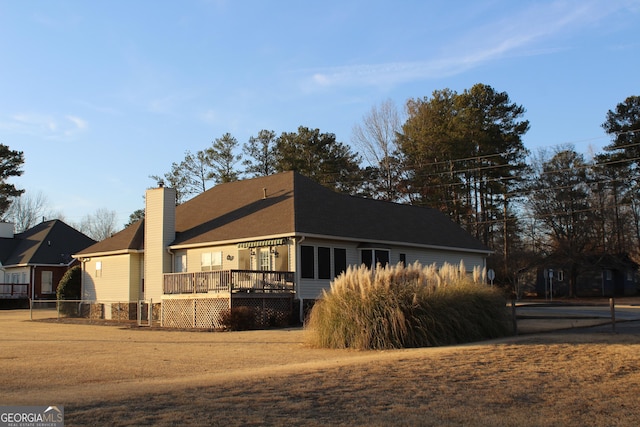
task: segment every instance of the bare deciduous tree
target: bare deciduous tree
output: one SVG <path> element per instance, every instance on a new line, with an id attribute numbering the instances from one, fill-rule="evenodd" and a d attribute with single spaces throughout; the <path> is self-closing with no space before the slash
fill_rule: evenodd
<path id="1" fill-rule="evenodd" d="M 36 225 L 41 221 L 52 218 L 63 219 L 62 214 L 52 211 L 49 207 L 50 204 L 48 198 L 41 192 L 33 194 L 26 192 L 19 197 L 15 198 L 7 211 L 3 217 L 3 220 L 15 224 L 15 230 L 18 234 Z"/>
<path id="2" fill-rule="evenodd" d="M 399 153 L 397 135 L 401 128 L 401 117 L 393 101 L 389 99 L 377 106 L 373 106 L 368 114 L 364 116 L 361 123 L 354 126 L 352 132 L 352 141 L 360 150 L 364 158 L 372 167 L 377 169 L 380 182 L 379 187 L 380 197 L 389 201 L 396 201 L 399 197 L 398 187 L 399 183 L 399 163 L 398 159 Z"/>
<path id="3" fill-rule="evenodd" d="M 78 230 L 97 241 L 103 240 L 115 234 L 119 229 L 117 225 L 117 213 L 106 208 L 98 208 L 94 214 L 89 214 L 84 217 L 79 224 L 74 227 Z"/>

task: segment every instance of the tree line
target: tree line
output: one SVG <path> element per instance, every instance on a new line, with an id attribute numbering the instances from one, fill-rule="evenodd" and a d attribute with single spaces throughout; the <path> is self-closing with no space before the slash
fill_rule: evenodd
<path id="1" fill-rule="evenodd" d="M 521 140 L 530 127 L 525 108 L 512 101 L 508 94 L 483 83 L 459 93 L 450 89 L 436 90 L 429 96 L 407 100 L 402 112 L 389 100 L 374 106 L 353 128 L 351 146 L 338 141 L 335 134 L 301 126 L 296 131 L 278 133 L 264 128 L 242 145 L 229 132 L 213 140 L 210 146 L 194 153 L 186 151 L 183 159 L 172 164 L 166 173 L 149 177 L 177 189 L 177 203 L 182 203 L 216 184 L 294 170 L 338 192 L 370 198 L 438 209 L 494 251 L 488 265 L 496 270 L 498 282 L 506 285 L 513 284 L 518 272 L 549 256 L 573 266 L 569 275 L 570 287 L 580 264 L 595 254 L 624 254 L 640 262 L 640 97 L 632 95 L 604 114 L 603 130 L 612 138 L 602 153 L 590 153 L 589 159 L 569 144 L 531 154 Z M 130 223 L 142 217 L 145 211 L 139 210 L 131 214 Z M 19 201 L 19 195 L 7 193 L 7 200 Z M 5 178 L 0 167 L 0 181 Z"/>
<path id="2" fill-rule="evenodd" d="M 524 146 L 522 139 L 530 127 L 525 108 L 512 101 L 506 92 L 500 92 L 485 84 L 477 84 L 461 93 L 448 89 L 434 91 L 430 96 L 407 100 L 403 113 L 389 100 L 374 106 L 353 129 L 351 146 L 339 142 L 333 134 L 305 127 L 278 135 L 273 130 L 261 130 L 240 148 L 240 143 L 228 133 L 213 141 L 210 147 L 195 154 L 187 152 L 183 161 L 173 164 L 170 171 L 161 176 L 155 175 L 177 189 L 180 203 L 216 184 L 248 177 L 262 176 L 289 170 L 295 170 L 336 191 L 359 196 L 438 209 L 494 251 L 488 263 L 497 271 L 498 281 L 506 285 L 513 284 L 517 273 L 547 257 L 571 266 L 568 280 L 573 287 L 579 265 L 593 255 L 602 254 L 627 255 L 640 262 L 640 97 L 631 96 L 604 114 L 603 128 L 612 140 L 600 153 L 592 153 L 588 159 L 569 144 L 533 153 Z"/>
<path id="3" fill-rule="evenodd" d="M 361 159 L 349 146 L 338 141 L 334 133 L 324 133 L 317 129 L 300 126 L 296 132 L 284 132 L 278 136 L 273 130 L 260 130 L 256 137 L 252 136 L 242 147 L 242 155 L 237 153 L 241 147 L 237 139 L 228 133 L 214 140 L 209 147 L 194 153 L 186 150 L 184 160 L 172 164 L 170 170 L 162 175 L 150 175 L 152 179 L 163 182 L 176 189 L 178 205 L 202 192 L 206 191 L 210 186 L 238 180 L 241 176 L 248 177 L 265 176 L 285 171 L 295 170 L 334 190 L 349 193 L 357 193 L 358 182 L 361 178 L 360 167 Z M 245 168 L 239 169 L 239 164 Z"/>

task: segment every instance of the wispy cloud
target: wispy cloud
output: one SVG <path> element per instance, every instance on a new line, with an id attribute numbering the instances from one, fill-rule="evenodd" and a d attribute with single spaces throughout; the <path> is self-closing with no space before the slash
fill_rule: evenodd
<path id="1" fill-rule="evenodd" d="M 421 61 L 350 65 L 314 70 L 303 79 L 303 87 L 307 90 L 312 90 L 337 86 L 363 86 L 367 85 L 390 86 L 405 82 L 424 79 L 440 78 L 458 74 L 487 63 L 508 57 L 542 55 L 565 49 L 563 45 L 554 45 L 553 39 L 562 35 L 569 35 L 602 21 L 613 13 L 628 7 L 626 2 L 593 0 L 595 1 L 560 1 L 544 4 L 535 4 L 510 15 L 472 29 L 444 46 L 440 55 Z"/>
<path id="2" fill-rule="evenodd" d="M 74 130 L 81 131 L 87 129 L 88 125 L 86 121 L 78 117 L 69 115 L 65 117 L 68 120 L 75 126 L 75 129 L 71 129 Z"/>
<path id="3" fill-rule="evenodd" d="M 200 120 L 208 124 L 217 124 L 221 121 L 220 119 L 220 115 L 217 111 L 212 109 L 208 109 L 199 115 Z"/>
<path id="4" fill-rule="evenodd" d="M 5 119 L 0 119 L 0 129 L 5 131 L 42 137 L 48 139 L 64 139 L 72 137 L 79 133 L 88 129 L 88 122 L 80 117 L 73 115 L 67 115 L 63 117 L 57 117 L 45 114 L 29 113 L 18 113 L 10 116 Z"/>
<path id="5" fill-rule="evenodd" d="M 148 110 L 153 113 L 160 114 L 174 114 L 178 108 L 186 99 L 184 96 L 173 94 L 163 94 L 148 101 Z"/>

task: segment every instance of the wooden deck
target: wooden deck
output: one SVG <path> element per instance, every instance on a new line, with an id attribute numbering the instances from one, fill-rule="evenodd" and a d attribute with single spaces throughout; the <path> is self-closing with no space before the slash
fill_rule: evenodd
<path id="1" fill-rule="evenodd" d="M 165 274 L 163 280 L 163 291 L 164 295 L 210 293 L 227 292 L 231 293 L 246 292 L 257 292 L 261 293 L 278 292 L 288 292 L 292 293 L 295 291 L 294 272 L 286 271 L 228 270 L 213 271 L 186 273 L 173 273 Z"/>
<path id="2" fill-rule="evenodd" d="M 19 299 L 24 298 L 24 299 L 28 298 L 28 284 L 0 284 L 0 299 Z"/>

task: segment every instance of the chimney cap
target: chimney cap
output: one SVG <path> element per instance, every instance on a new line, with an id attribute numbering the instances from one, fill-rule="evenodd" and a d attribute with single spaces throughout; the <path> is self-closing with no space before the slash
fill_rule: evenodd
<path id="1" fill-rule="evenodd" d="M 158 187 L 159 188 L 163 188 L 164 186 L 164 182 L 161 178 L 160 181 L 159 179 L 157 183 Z"/>

